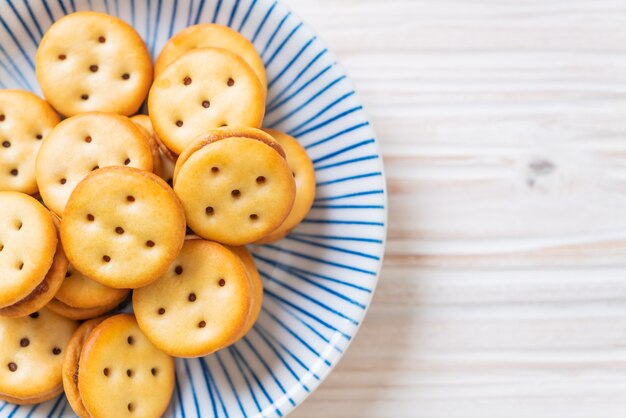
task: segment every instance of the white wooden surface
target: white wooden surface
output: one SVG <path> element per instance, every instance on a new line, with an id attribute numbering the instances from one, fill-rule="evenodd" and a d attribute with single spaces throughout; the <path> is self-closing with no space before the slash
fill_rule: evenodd
<path id="1" fill-rule="evenodd" d="M 626 417 L 626 0 L 288 0 L 296 12 L 316 28 L 350 73 L 378 131 L 386 164 L 390 200 L 388 249 L 380 285 L 367 318 L 351 348 L 327 381 L 292 416 L 297 417 L 393 417 L 460 418 Z"/>

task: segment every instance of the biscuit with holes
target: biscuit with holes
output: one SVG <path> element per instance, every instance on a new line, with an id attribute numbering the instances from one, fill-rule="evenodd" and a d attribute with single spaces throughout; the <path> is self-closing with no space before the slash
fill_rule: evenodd
<path id="1" fill-rule="evenodd" d="M 19 318 L 12 318 L 0 317 L 0 381 L 0 398 L 9 400 L 16 403 L 25 404 L 39 403 L 57 396 L 62 392 L 62 379 L 61 375 L 64 352 L 67 344 L 77 326 L 77 322 L 61 317 L 45 308 L 28 316 Z"/>
<path id="2" fill-rule="evenodd" d="M 42 39 L 37 50 L 35 59 L 36 75 L 46 100 L 58 111 L 66 116 L 92 111 L 102 111 L 130 115 L 136 113 L 146 96 L 152 80 L 152 67 L 150 55 L 142 39 L 132 27 L 116 17 L 96 12 L 85 11 L 70 14 L 56 21 L 48 30 Z"/>
<path id="3" fill-rule="evenodd" d="M 200 48 L 188 51 L 177 59 L 158 75 L 150 90 L 148 101 L 149 114 L 157 134 L 170 150 L 178 155 L 197 136 L 211 129 L 223 126 L 240 126 L 260 127 L 264 113 L 264 93 L 258 78 L 252 69 L 241 57 L 224 49 L 212 48 Z"/>
<path id="4" fill-rule="evenodd" d="M 268 129 L 263 130 L 273 136 L 281 146 L 285 152 L 288 164 L 292 171 L 296 186 L 296 194 L 293 207 L 289 215 L 281 225 L 267 236 L 256 243 L 266 243 L 276 241 L 284 237 L 303 220 L 308 213 L 313 203 L 315 197 L 316 187 L 314 166 L 304 147 L 293 137 L 285 133 L 276 130 Z"/>
<path id="5" fill-rule="evenodd" d="M 124 300 L 118 302 L 114 302 L 107 305 L 104 305 L 93 308 L 74 308 L 54 298 L 45 306 L 50 310 L 64 317 L 75 320 L 85 320 L 101 316 L 115 310 Z"/>
<path id="6" fill-rule="evenodd" d="M 236 254 L 218 243 L 196 239 L 186 240 L 178 257 L 162 277 L 150 285 L 133 291 L 133 306 L 140 327 L 153 344 L 170 355 L 181 357 L 197 357 L 207 355 L 232 343 L 240 335 L 248 317 L 252 290 L 245 265 Z"/>
<path id="7" fill-rule="evenodd" d="M 62 377 L 63 387 L 68 401 L 74 412 L 81 418 L 90 418 L 89 414 L 82 403 L 78 386 L 78 377 L 80 354 L 87 338 L 94 328 L 102 322 L 107 317 L 99 317 L 87 321 L 80 325 L 71 338 L 67 345 L 63 361 L 62 372 Z"/>
<path id="8" fill-rule="evenodd" d="M 230 51 L 242 57 L 253 70 L 259 79 L 265 93 L 267 90 L 267 81 L 264 63 L 251 42 L 238 32 L 226 26 L 215 24 L 206 23 L 192 26 L 186 28 L 176 34 L 166 42 L 156 60 L 154 67 L 155 75 L 161 72 L 177 58 L 186 52 L 192 49 L 210 47 L 222 48 Z"/>
<path id="9" fill-rule="evenodd" d="M 253 258 L 247 248 L 243 246 L 237 247 L 227 247 L 236 254 L 237 254 L 244 264 L 246 268 L 250 282 L 251 288 L 251 300 L 249 313 L 245 325 L 236 339 L 238 340 L 247 334 L 257 321 L 261 310 L 263 298 L 263 283 Z"/>
<path id="10" fill-rule="evenodd" d="M 73 267 L 88 277 L 108 287 L 127 289 L 145 286 L 162 275 L 178 254 L 183 244 L 186 229 L 184 213 L 181 204 L 172 190 L 163 180 L 152 173 L 128 167 L 107 167 L 91 173 L 74 190 L 64 212 L 61 224 L 61 239 L 68 258 Z"/>
<path id="11" fill-rule="evenodd" d="M 11 190 L 31 194 L 37 193 L 38 189 L 35 177 L 35 165 L 36 157 L 43 139 L 60 120 L 58 115 L 46 102 L 30 92 L 14 90 L 0 90 L 0 190 Z"/>
<path id="12" fill-rule="evenodd" d="M 162 167 L 161 154 L 159 144 L 156 139 L 154 131 L 152 127 L 151 121 L 147 115 L 139 114 L 141 115 L 135 115 L 130 118 L 142 131 L 146 137 L 150 146 L 153 163 L 153 168 L 152 172 L 161 177 L 162 177 Z"/>
<path id="13" fill-rule="evenodd" d="M 156 348 L 144 335 L 139 328 L 133 315 L 121 314 L 106 319 L 94 328 L 85 341 L 80 356 L 78 374 L 78 386 L 80 398 L 86 410 L 92 418 L 159 417 L 165 412 L 173 392 L 175 375 L 174 368 L 174 359 Z"/>
<path id="14" fill-rule="evenodd" d="M 0 278 L 0 307 L 6 307 L 14 304 L 26 297 L 40 285 L 53 265 L 54 257 L 57 248 L 58 240 L 53 218 L 50 212 L 35 199 L 25 194 L 9 191 L 0 192 Z"/>
<path id="15" fill-rule="evenodd" d="M 58 239 L 56 250 L 51 267 L 44 278 L 30 294 L 16 303 L 0 309 L 0 315 L 13 317 L 26 316 L 41 309 L 45 306 L 54 298 L 64 281 L 68 266 L 68 261 L 65 255 L 60 239 Z M 58 233 L 59 222 L 57 217 L 53 215 L 53 220 Z"/>
<path id="16" fill-rule="evenodd" d="M 206 139 L 193 144 L 179 158 L 175 172 L 174 189 L 183 205 L 189 226 L 198 235 L 204 238 L 230 245 L 242 245 L 259 240 L 278 227 L 288 215 L 292 207 L 295 194 L 295 184 L 291 171 L 282 155 L 271 145 L 259 139 L 235 136 L 216 140 Z M 219 136 L 221 132 L 214 132 L 209 135 Z"/>
<path id="17" fill-rule="evenodd" d="M 47 207 L 59 215 L 62 214 L 68 198 L 75 187 L 86 175 L 99 168 L 110 166 L 127 166 L 152 171 L 153 163 L 151 150 L 144 134 L 129 118 L 108 113 L 92 112 L 71 117 L 58 124 L 44 140 L 37 158 L 36 174 L 41 196 Z"/>
<path id="18" fill-rule="evenodd" d="M 65 279 L 55 296 L 56 299 L 70 307 L 82 309 L 92 309 L 121 303 L 125 299 L 129 292 L 127 289 L 116 289 L 105 286 L 89 278 L 70 265 L 65 276 Z"/>

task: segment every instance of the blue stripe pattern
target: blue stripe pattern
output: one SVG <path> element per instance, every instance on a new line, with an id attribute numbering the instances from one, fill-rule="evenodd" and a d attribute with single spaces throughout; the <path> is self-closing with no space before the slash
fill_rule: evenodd
<path id="1" fill-rule="evenodd" d="M 213 22 L 234 28 L 251 40 L 266 65 L 268 82 L 265 125 L 291 134 L 307 149 L 316 169 L 317 194 L 311 211 L 304 221 L 283 240 L 271 244 L 250 246 L 265 287 L 264 301 L 259 319 L 251 332 L 230 348 L 200 359 L 177 359 L 175 392 L 165 417 L 281 417 L 287 415 L 311 393 L 331 371 L 347 348 L 362 321 L 374 291 L 383 256 L 386 226 L 386 197 L 382 161 L 374 132 L 355 91 L 345 72 L 315 33 L 284 5 L 275 0 L 1 0 L 6 6 L 0 8 L 0 88 L 28 89 L 39 93 L 34 70 L 36 45 L 53 21 L 72 11 L 91 9 L 116 14 L 134 26 L 146 42 L 154 59 L 169 37 L 191 24 Z M 61 396 L 41 405 L 21 406 L 0 402 L 0 417 L 74 417 L 65 397 Z"/>

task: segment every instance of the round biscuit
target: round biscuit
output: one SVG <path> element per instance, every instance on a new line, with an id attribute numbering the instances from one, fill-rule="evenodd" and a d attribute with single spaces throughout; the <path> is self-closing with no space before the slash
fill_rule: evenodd
<path id="1" fill-rule="evenodd" d="M 61 374 L 64 351 L 68 342 L 77 326 L 76 322 L 62 317 L 44 308 L 37 312 L 25 317 L 17 318 L 0 317 L 0 380 L 0 396 L 12 398 L 25 403 L 34 403 L 50 399 L 60 393 L 62 381 Z"/>
<path id="2" fill-rule="evenodd" d="M 179 255 L 164 275 L 150 285 L 133 291 L 133 306 L 140 327 L 153 344 L 170 355 L 181 357 L 197 357 L 207 355 L 232 343 L 240 334 L 248 317 L 252 290 L 245 265 L 236 254 L 218 243 L 196 239 L 186 240 Z"/>
<path id="3" fill-rule="evenodd" d="M 194 138 L 210 129 L 226 126 L 240 126 L 260 127 L 264 113 L 264 94 L 258 78 L 252 69 L 241 57 L 227 50 L 216 48 L 201 48 L 188 51 L 179 57 L 157 76 L 150 90 L 148 101 L 149 114 L 158 137 L 176 154 L 180 154 L 183 150 Z"/>
<path id="4" fill-rule="evenodd" d="M 152 173 L 127 167 L 107 167 L 91 173 L 74 190 L 64 212 L 61 224 L 61 238 L 67 256 L 74 268 L 90 278 L 106 286 L 120 289 L 137 288 L 147 285 L 162 275 L 178 254 L 183 244 L 186 229 L 184 212 L 178 199 L 170 187 L 161 179 Z"/>
<path id="5" fill-rule="evenodd" d="M 34 94 L 29 92 L 16 90 L 0 90 L 0 190 L 12 190 L 34 195 L 38 190 L 35 175 L 35 165 L 36 157 L 43 139 L 60 120 L 58 114 L 43 100 Z"/>
<path id="6" fill-rule="evenodd" d="M 41 196 L 47 207 L 60 216 L 71 193 L 79 182 L 92 171 L 109 166 L 127 166 L 152 171 L 153 165 L 151 150 L 144 134 L 129 118 L 109 113 L 91 112 L 69 118 L 57 125 L 43 142 L 37 158 L 36 174 Z"/>
<path id="7" fill-rule="evenodd" d="M 264 93 L 267 91 L 267 81 L 265 69 L 263 61 L 251 42 L 238 32 L 226 26 L 209 23 L 205 23 L 187 27 L 177 33 L 166 42 L 155 62 L 154 67 L 155 75 L 161 72 L 177 58 L 186 52 L 192 49 L 210 47 L 222 48 L 230 51 L 242 57 L 254 71 L 262 85 Z"/>
<path id="8" fill-rule="evenodd" d="M 41 283 L 28 295 L 14 304 L 0 309 L 0 315 L 12 317 L 26 316 L 41 309 L 45 306 L 54 298 L 64 281 L 68 266 L 68 261 L 65 255 L 60 239 L 58 239 L 56 250 L 52 265 Z M 53 219 L 58 235 L 59 222 L 57 217 L 53 215 Z"/>
<path id="9" fill-rule="evenodd" d="M 85 320 L 101 316 L 110 312 L 117 308 L 123 300 L 106 305 L 93 308 L 74 308 L 54 298 L 50 301 L 46 307 L 50 310 L 64 317 L 75 320 Z"/>
<path id="10" fill-rule="evenodd" d="M 165 412 L 173 392 L 175 375 L 174 368 L 174 359 L 157 349 L 142 333 L 133 315 L 121 314 L 106 319 L 93 329 L 85 341 L 80 357 L 78 376 L 78 387 L 83 404 L 92 418 L 138 418 L 159 417 Z"/>
<path id="11" fill-rule="evenodd" d="M 147 115 L 140 114 L 131 117 L 130 119 L 137 125 L 144 134 L 149 143 L 152 157 L 153 161 L 153 168 L 152 172 L 162 178 L 162 165 L 160 147 L 155 137 L 155 134 L 150 120 Z"/>
<path id="12" fill-rule="evenodd" d="M 89 414 L 83 405 L 78 386 L 78 378 L 80 354 L 87 338 L 94 328 L 102 322 L 107 317 L 99 317 L 87 321 L 80 325 L 71 338 L 66 349 L 62 367 L 62 379 L 64 391 L 68 401 L 74 412 L 81 418 L 90 418 Z"/>
<path id="13" fill-rule="evenodd" d="M 58 111 L 66 116 L 92 111 L 102 111 L 130 115 L 135 114 L 147 95 L 152 79 L 152 67 L 150 55 L 142 39 L 132 27 L 120 19 L 103 13 L 83 11 L 70 14 L 56 21 L 48 30 L 42 39 L 37 50 L 35 60 L 36 74 L 43 93 L 48 102 Z"/>
<path id="14" fill-rule="evenodd" d="M 2 191 L 0 195 L 0 278 L 0 307 L 5 307 L 13 304 L 27 296 L 40 284 L 52 266 L 58 241 L 55 225 L 51 213 L 36 200 L 25 194 L 9 191 Z"/>
<path id="15" fill-rule="evenodd" d="M 65 276 L 63 283 L 54 297 L 59 301 L 73 308 L 86 309 L 92 309 L 99 308 L 113 304 L 119 304 L 125 299 L 129 292 L 127 289 L 116 289 L 105 286 L 89 278 L 74 268 L 70 265 Z"/>
<path id="16" fill-rule="evenodd" d="M 295 183 L 291 172 L 284 158 L 272 147 L 257 139 L 237 137 L 231 137 L 210 143 L 198 149 L 177 165 L 178 169 L 174 181 L 174 190 L 181 200 L 190 228 L 198 235 L 206 239 L 230 245 L 244 245 L 260 239 L 278 227 L 288 215 L 293 204 L 295 193 Z"/>
<path id="17" fill-rule="evenodd" d="M 264 129 L 264 131 L 273 136 L 285 151 L 287 162 L 292 171 L 296 186 L 296 194 L 293 207 L 289 215 L 281 225 L 267 236 L 258 241 L 257 244 L 272 242 L 283 238 L 288 232 L 294 228 L 305 218 L 313 204 L 316 191 L 315 172 L 313 164 L 304 147 L 293 137 L 285 133 L 271 129 Z"/>

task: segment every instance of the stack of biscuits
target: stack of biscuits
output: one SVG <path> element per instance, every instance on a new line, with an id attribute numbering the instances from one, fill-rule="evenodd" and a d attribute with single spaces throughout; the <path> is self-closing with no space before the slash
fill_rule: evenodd
<path id="1" fill-rule="evenodd" d="M 252 328 L 261 310 L 263 285 L 247 244 L 272 242 L 281 238 L 302 221 L 312 205 L 315 189 L 314 168 L 304 148 L 290 135 L 262 127 L 268 85 L 263 62 L 249 40 L 229 28 L 209 23 L 185 28 L 166 43 L 153 66 L 149 52 L 138 33 L 124 21 L 102 13 L 78 12 L 56 21 L 45 34 L 36 52 L 36 74 L 45 100 L 26 91 L 0 90 L 0 342 L 0 399 L 21 404 L 39 403 L 65 392 L 73 409 L 81 417 L 159 417 L 165 412 L 174 387 L 174 357 L 202 357 L 235 343 Z M 132 313 L 115 313 L 120 304 L 132 299 Z M 148 115 L 138 113 L 145 102 Z"/>

